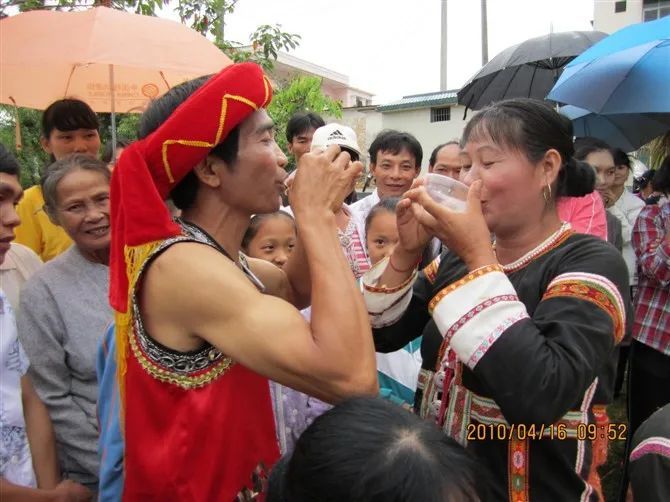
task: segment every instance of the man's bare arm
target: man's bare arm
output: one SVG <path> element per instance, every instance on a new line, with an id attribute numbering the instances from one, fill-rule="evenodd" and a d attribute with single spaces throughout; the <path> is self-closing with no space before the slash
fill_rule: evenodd
<path id="1" fill-rule="evenodd" d="M 367 311 L 358 287 L 340 246 L 333 211 L 334 197 L 349 186 L 361 168 L 360 164 L 351 165 L 348 154 L 339 155 L 339 147 L 330 147 L 323 155 L 307 156 L 308 162 L 302 166 L 293 185 L 296 221 L 307 259 L 312 285 L 311 303 L 312 311 L 311 324 L 307 324 L 296 309 L 280 299 L 261 294 L 234 264 L 209 247 L 193 243 L 178 243 L 157 258 L 147 271 L 142 290 L 145 322 L 153 336 L 169 347 L 182 351 L 197 348 L 198 339 L 207 340 L 236 361 L 281 383 L 332 402 L 357 394 L 374 394 L 377 390 L 375 355 Z"/>

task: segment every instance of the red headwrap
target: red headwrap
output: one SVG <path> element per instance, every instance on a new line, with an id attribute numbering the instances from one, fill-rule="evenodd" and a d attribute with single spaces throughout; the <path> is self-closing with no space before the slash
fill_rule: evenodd
<path id="1" fill-rule="evenodd" d="M 128 295 L 136 270 L 131 270 L 142 263 L 134 263 L 133 248 L 159 242 L 180 233 L 179 228 L 172 220 L 164 201 L 172 190 L 213 148 L 224 140 L 230 131 L 256 110 L 270 103 L 272 92 L 270 84 L 258 65 L 250 63 L 242 63 L 229 66 L 211 78 L 178 107 L 158 129 L 145 138 L 132 144 L 124 150 L 113 173 L 111 185 L 111 216 L 112 234 L 110 258 L 110 304 L 118 312 L 125 313 L 128 308 Z"/>
<path id="2" fill-rule="evenodd" d="M 271 86 L 258 64 L 242 63 L 229 66 L 211 78 L 180 105 L 161 126 L 147 137 L 132 144 L 124 150 L 112 175 L 111 192 L 110 303 L 116 312 L 115 319 L 118 373 L 121 394 L 124 394 L 124 380 L 131 315 L 129 308 L 130 293 L 134 289 L 141 267 L 151 253 L 163 240 L 180 234 L 179 226 L 174 223 L 164 201 L 177 184 L 224 139 L 231 131 L 255 111 L 269 104 L 272 94 Z"/>

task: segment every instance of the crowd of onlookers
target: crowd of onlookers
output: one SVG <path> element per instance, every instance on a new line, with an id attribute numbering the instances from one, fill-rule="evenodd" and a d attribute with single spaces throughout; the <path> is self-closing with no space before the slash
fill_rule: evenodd
<path id="1" fill-rule="evenodd" d="M 129 142 L 106 146 L 102 161 L 98 117 L 85 103 L 71 98 L 53 103 L 42 115 L 42 147 L 52 158 L 39 183 L 16 197 L 16 218 L 3 216 L 1 245 L 7 244 L 0 270 L 2 330 L 2 406 L 0 410 L 2 437 L 0 464 L 3 500 L 85 500 L 98 492 L 100 460 L 99 455 L 98 377 L 95 360 L 104 334 L 114 319 L 108 299 L 110 238 L 110 180 L 115 161 Z M 449 494 L 444 500 L 476 500 L 475 477 L 484 475 L 476 461 L 432 424 L 402 409 L 421 411 L 427 372 L 436 372 L 435 360 L 425 356 L 437 352 L 434 340 L 419 333 L 400 349 L 376 354 L 381 397 L 398 406 L 376 399 L 355 399 L 331 409 L 331 404 L 271 381 L 272 399 L 280 450 L 287 455 L 272 472 L 268 500 L 432 500 L 436 493 Z M 630 476 L 634 492 L 642 493 L 659 468 L 639 446 L 652 437 L 669 437 L 670 358 L 670 156 L 656 169 L 634 179 L 628 154 L 594 138 L 578 138 L 574 145 L 574 157 L 591 165 L 595 171 L 595 192 L 557 200 L 558 215 L 578 232 L 595 235 L 617 247 L 627 266 L 633 313 L 618 351 L 614 394 L 620 394 L 627 374 L 631 440 Z M 335 213 L 340 244 L 356 280 L 392 254 L 399 241 L 398 204 L 420 174 L 424 148 L 410 132 L 385 130 L 369 146 L 369 171 L 376 184 L 372 193 L 360 193 L 355 187 Z M 253 215 L 241 246 L 245 254 L 283 267 L 300 239 L 290 206 L 276 213 Z M 299 168 L 302 155 L 335 143 L 357 160 L 365 157 L 353 130 L 341 124 L 327 124 L 314 112 L 293 115 L 286 130 L 289 151 Z M 447 138 L 429 156 L 428 171 L 464 181 L 472 166 L 460 143 Z M 424 248 L 419 269 L 427 267 L 449 247 L 435 237 Z M 21 168 L 4 146 L 0 160 L 0 181 L 16 176 Z M 16 316 L 16 328 L 10 328 L 10 311 Z M 12 198 L 0 182 L 0 196 Z M 3 240 L 14 232 L 15 241 Z M 309 321 L 310 309 L 301 312 Z"/>

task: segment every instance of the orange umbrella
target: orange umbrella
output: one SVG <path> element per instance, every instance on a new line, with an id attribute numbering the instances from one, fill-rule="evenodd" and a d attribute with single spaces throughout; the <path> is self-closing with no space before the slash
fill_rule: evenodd
<path id="1" fill-rule="evenodd" d="M 36 10 L 8 17 L 0 21 L 0 102 L 23 107 L 43 109 L 56 99 L 76 97 L 86 102 L 97 112 L 141 112 L 149 101 L 163 94 L 173 86 L 196 77 L 217 72 L 232 62 L 221 50 L 199 33 L 177 22 L 103 7 L 97 7 L 85 11 L 67 12 Z"/>

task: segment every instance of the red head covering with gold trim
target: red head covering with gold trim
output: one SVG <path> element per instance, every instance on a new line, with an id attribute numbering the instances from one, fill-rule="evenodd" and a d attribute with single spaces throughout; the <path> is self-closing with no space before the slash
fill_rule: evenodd
<path id="1" fill-rule="evenodd" d="M 258 65 L 251 63 L 242 63 L 229 66 L 211 78 L 180 105 L 161 126 L 147 137 L 132 144 L 124 150 L 113 173 L 111 188 L 111 215 L 112 235 L 110 257 L 110 304 L 121 315 L 128 311 L 129 294 L 142 264 L 152 249 L 165 239 L 179 235 L 180 229 L 172 220 L 164 201 L 176 185 L 201 161 L 208 155 L 212 148 L 221 143 L 231 131 L 252 113 L 270 102 L 272 94 L 270 83 Z M 122 328 L 117 314 L 117 329 Z"/>

